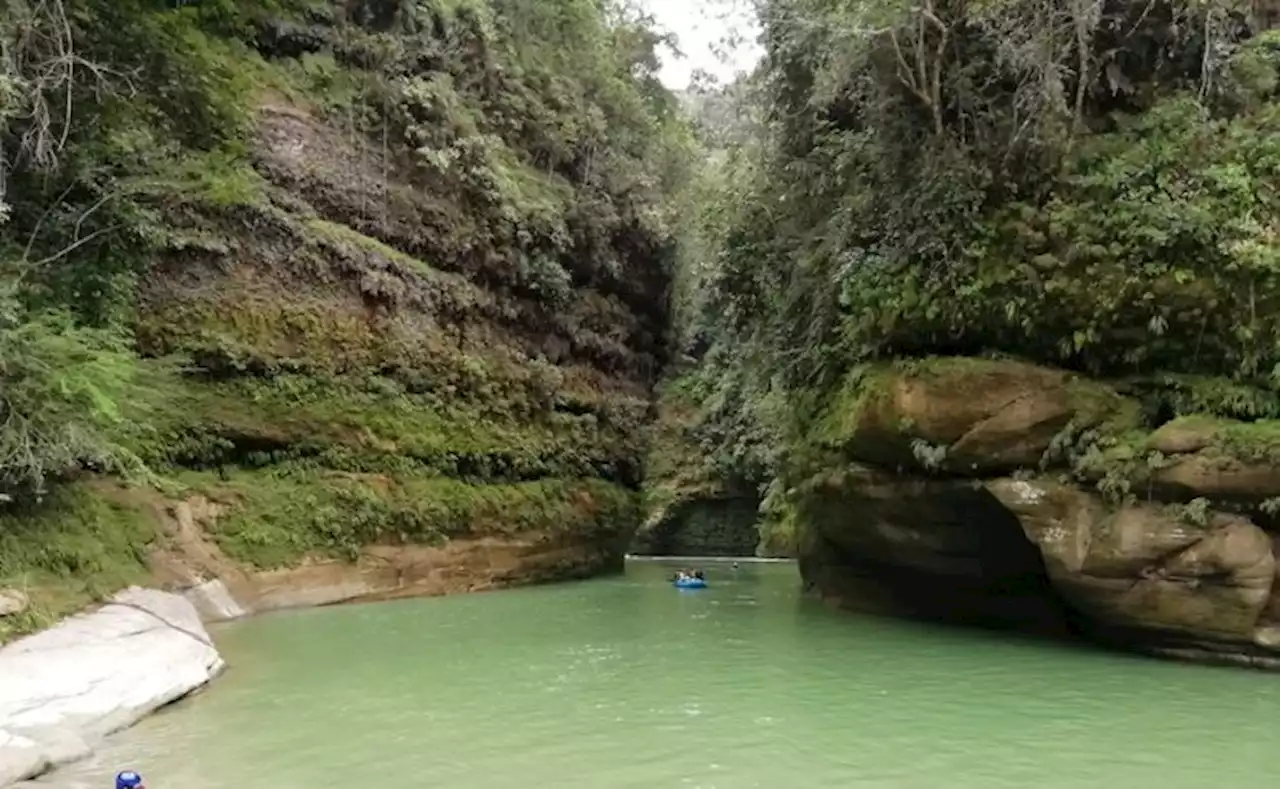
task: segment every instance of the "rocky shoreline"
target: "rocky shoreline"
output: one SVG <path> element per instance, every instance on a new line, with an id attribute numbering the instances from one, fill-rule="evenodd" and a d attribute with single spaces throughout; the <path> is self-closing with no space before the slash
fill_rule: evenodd
<path id="1" fill-rule="evenodd" d="M 0 647 L 0 788 L 31 778 L 91 755 L 95 744 L 108 734 L 129 727 L 152 712 L 205 686 L 225 667 L 204 625 L 277 610 L 468 592 L 591 576 L 620 568 L 626 536 L 599 545 L 541 535 L 455 540 L 443 546 L 369 546 L 355 562 L 315 558 L 296 567 L 265 571 L 242 567 L 226 558 L 199 530 L 199 521 L 212 510 L 199 498 L 172 507 L 167 545 L 151 556 L 152 583 L 172 591 L 132 586 L 97 609 L 70 617 L 55 627 Z"/>

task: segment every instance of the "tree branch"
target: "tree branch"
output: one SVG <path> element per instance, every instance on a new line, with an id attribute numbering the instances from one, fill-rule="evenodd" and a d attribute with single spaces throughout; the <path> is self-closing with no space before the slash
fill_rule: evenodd
<path id="1" fill-rule="evenodd" d="M 84 245 L 103 235 L 122 229 L 126 225 L 122 223 L 97 230 L 67 246 L 56 253 L 30 264 L 30 269 L 35 269 L 58 260 L 62 258 Z"/>

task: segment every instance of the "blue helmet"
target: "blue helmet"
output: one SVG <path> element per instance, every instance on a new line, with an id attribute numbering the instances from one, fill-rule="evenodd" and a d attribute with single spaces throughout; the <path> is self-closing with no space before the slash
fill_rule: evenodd
<path id="1" fill-rule="evenodd" d="M 123 771 L 116 776 L 115 789 L 144 789 L 142 777 L 137 773 L 133 771 Z"/>

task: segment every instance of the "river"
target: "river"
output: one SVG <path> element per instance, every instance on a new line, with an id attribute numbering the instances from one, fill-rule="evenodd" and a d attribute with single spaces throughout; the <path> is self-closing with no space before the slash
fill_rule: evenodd
<path id="1" fill-rule="evenodd" d="M 1274 787 L 1280 766 L 1280 678 L 1262 673 L 1182 665 L 1028 640 L 834 612 L 799 595 L 797 573 L 791 564 L 707 565 L 711 589 L 679 592 L 664 582 L 671 565 L 630 561 L 625 577 L 493 593 L 310 610 L 267 616 L 222 627 L 213 632 L 232 669 L 209 689 L 112 738 L 97 757 L 56 774 L 53 786 L 107 788 L 116 769 L 136 766 L 152 789 L 424 789 L 746 789 L 750 787 L 876 787 L 882 789 L 1120 787 L 1179 789 Z"/>

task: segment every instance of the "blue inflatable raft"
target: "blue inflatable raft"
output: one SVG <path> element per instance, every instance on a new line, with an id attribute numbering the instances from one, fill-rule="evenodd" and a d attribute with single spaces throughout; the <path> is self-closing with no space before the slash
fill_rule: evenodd
<path id="1" fill-rule="evenodd" d="M 673 581 L 674 587 L 682 589 L 699 589 L 706 588 L 707 585 L 705 579 L 693 578 L 684 578 Z"/>

